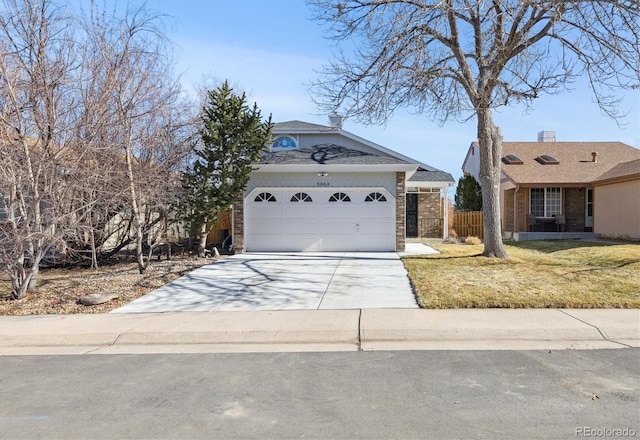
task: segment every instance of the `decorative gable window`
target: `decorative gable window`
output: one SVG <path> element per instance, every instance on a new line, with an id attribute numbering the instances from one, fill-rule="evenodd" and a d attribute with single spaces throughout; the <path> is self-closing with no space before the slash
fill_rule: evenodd
<path id="1" fill-rule="evenodd" d="M 561 188 L 557 187 L 551 187 L 547 188 L 532 188 L 530 191 L 530 213 L 537 217 L 551 217 L 562 214 L 562 195 Z"/>
<path id="2" fill-rule="evenodd" d="M 351 202 L 350 198 L 347 194 L 340 192 L 337 193 L 335 193 L 329 198 L 329 202 Z"/>
<path id="3" fill-rule="evenodd" d="M 374 193 L 370 193 L 365 199 L 365 202 L 387 202 L 386 198 L 383 194 L 376 192 L 372 192 Z"/>
<path id="4" fill-rule="evenodd" d="M 254 200 L 256 202 L 276 202 L 276 199 L 271 193 L 265 192 L 261 193 L 259 193 Z"/>
<path id="5" fill-rule="evenodd" d="M 283 151 L 297 149 L 298 147 L 297 141 L 292 136 L 284 136 L 280 136 L 275 139 L 270 150 L 275 151 Z"/>
<path id="6" fill-rule="evenodd" d="M 292 202 L 312 202 L 312 198 L 307 194 L 303 192 L 300 192 L 293 195 L 290 200 Z"/>

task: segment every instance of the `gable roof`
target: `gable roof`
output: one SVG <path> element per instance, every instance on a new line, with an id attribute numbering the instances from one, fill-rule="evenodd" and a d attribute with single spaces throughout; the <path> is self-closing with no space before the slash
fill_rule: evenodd
<path id="1" fill-rule="evenodd" d="M 587 184 L 597 180 L 619 164 L 640 159 L 640 150 L 620 142 L 503 142 L 502 151 L 504 156 L 514 154 L 522 159 L 523 164 L 502 164 L 502 174 L 515 183 L 520 184 Z M 559 162 L 544 164 L 540 157 L 550 155 Z M 594 162 L 592 153 L 598 153 Z"/>
<path id="2" fill-rule="evenodd" d="M 311 123 L 296 120 L 274 123 L 273 130 L 273 135 L 284 134 L 325 133 L 330 132 L 339 134 L 347 138 L 366 145 L 376 150 L 381 152 L 381 156 L 388 156 L 400 160 L 400 163 L 415 164 L 422 170 L 433 172 L 432 176 L 438 177 L 440 182 L 455 182 L 451 174 L 447 173 L 436 168 L 394 151 L 383 146 L 363 138 L 338 127 Z"/>
<path id="3" fill-rule="evenodd" d="M 273 124 L 273 134 L 285 133 L 289 133 L 306 132 L 310 131 L 314 132 L 321 131 L 336 131 L 340 130 L 336 127 L 328 126 L 317 124 L 296 120 L 281 122 Z"/>
<path id="4" fill-rule="evenodd" d="M 434 171 L 430 171 L 419 169 L 406 181 L 411 182 L 447 182 L 456 183 L 451 174 L 438 170 Z"/>
<path id="5" fill-rule="evenodd" d="M 613 181 L 620 181 L 640 179 L 640 159 L 637 160 L 621 163 L 615 166 L 596 179 L 593 183 L 605 183 Z"/>
<path id="6" fill-rule="evenodd" d="M 267 153 L 255 164 L 260 165 L 377 165 L 410 164 L 408 162 L 392 157 L 377 155 L 356 150 L 333 144 L 320 144 L 312 147 Z"/>

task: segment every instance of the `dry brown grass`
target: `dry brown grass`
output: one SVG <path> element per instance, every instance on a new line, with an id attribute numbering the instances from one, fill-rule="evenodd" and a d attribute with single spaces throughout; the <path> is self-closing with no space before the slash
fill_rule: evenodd
<path id="1" fill-rule="evenodd" d="M 481 257 L 482 245 L 432 244 L 442 254 L 420 257 L 407 257 L 404 261 L 417 293 L 419 304 L 424 308 L 634 308 L 640 308 L 640 244 L 617 244 L 571 240 L 555 241 L 516 242 L 506 246 L 509 258 L 504 260 Z"/>

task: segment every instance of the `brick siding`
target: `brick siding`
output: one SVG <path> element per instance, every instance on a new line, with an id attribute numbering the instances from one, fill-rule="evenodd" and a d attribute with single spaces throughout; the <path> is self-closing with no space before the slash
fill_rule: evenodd
<path id="1" fill-rule="evenodd" d="M 564 209 L 566 221 L 565 230 L 568 232 L 583 232 L 585 227 L 585 189 L 573 188 L 566 188 L 564 191 Z"/>
<path id="2" fill-rule="evenodd" d="M 405 249 L 406 225 L 406 211 L 405 176 L 405 172 L 396 172 L 396 195 L 395 193 L 396 200 L 396 252 L 403 252 Z"/>
<path id="3" fill-rule="evenodd" d="M 244 253 L 244 208 L 243 199 L 242 195 L 233 203 L 233 248 L 236 253 Z"/>
<path id="4" fill-rule="evenodd" d="M 514 227 L 514 201 L 515 189 L 511 189 L 504 192 L 504 220 L 502 224 L 502 229 L 508 231 L 513 231 Z M 517 230 L 517 226 L 515 229 Z"/>
<path id="5" fill-rule="evenodd" d="M 418 237 L 442 238 L 441 222 L 443 216 L 441 212 L 440 193 L 418 193 Z"/>

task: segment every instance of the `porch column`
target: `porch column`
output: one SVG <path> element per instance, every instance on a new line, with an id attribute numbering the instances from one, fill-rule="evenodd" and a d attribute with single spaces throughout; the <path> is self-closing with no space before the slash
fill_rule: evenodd
<path id="1" fill-rule="evenodd" d="M 440 195 L 442 203 L 443 209 L 443 235 L 442 237 L 445 241 L 448 237 L 449 221 L 449 209 L 448 190 L 448 186 L 440 189 Z"/>

